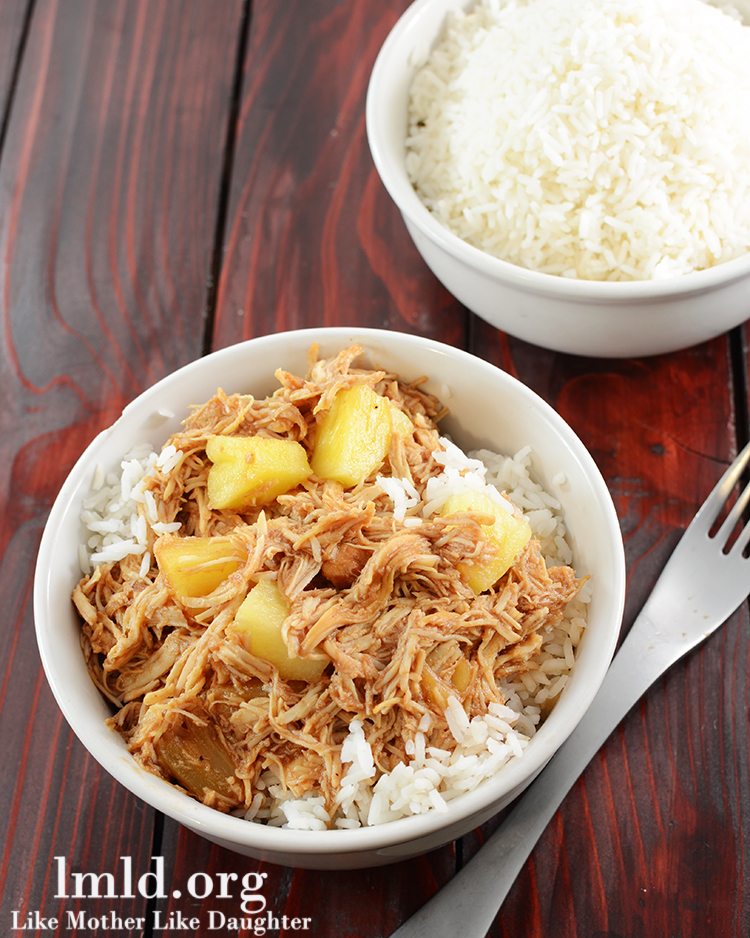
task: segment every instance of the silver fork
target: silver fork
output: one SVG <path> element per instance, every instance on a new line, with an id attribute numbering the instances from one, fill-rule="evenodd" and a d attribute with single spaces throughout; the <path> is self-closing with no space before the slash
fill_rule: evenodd
<path id="1" fill-rule="evenodd" d="M 499 828 L 475 856 L 439 893 L 393 934 L 392 938 L 438 938 L 459 935 L 463 938 L 483 938 L 535 844 L 573 784 L 611 732 L 652 683 L 684 655 L 712 634 L 750 594 L 750 559 L 742 557 L 750 541 L 750 522 L 745 525 L 728 551 L 727 544 L 750 501 L 750 484 L 746 486 L 714 536 L 710 533 L 750 461 L 750 447 L 748 443 L 717 484 L 682 537 L 614 660 L 596 697 L 581 722 Z"/>

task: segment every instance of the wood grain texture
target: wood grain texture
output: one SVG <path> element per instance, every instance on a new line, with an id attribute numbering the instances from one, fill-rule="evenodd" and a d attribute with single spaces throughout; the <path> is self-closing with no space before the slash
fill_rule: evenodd
<path id="1" fill-rule="evenodd" d="M 408 0 L 368 3 L 322 0 L 306 4 L 257 0 L 253 4 L 229 204 L 213 344 L 215 348 L 255 335 L 303 326 L 355 324 L 411 331 L 463 345 L 465 315 L 424 266 L 377 176 L 365 139 L 364 105 L 367 82 L 377 51 Z"/>
<path id="2" fill-rule="evenodd" d="M 750 873 L 747 866 L 747 842 L 750 835 L 747 719 L 749 698 L 750 626 L 746 604 L 714 638 L 675 667 L 636 707 L 604 747 L 566 801 L 538 845 L 490 932 L 491 936 L 664 935 L 704 935 L 710 932 L 738 938 L 750 932 Z M 685 526 L 736 451 L 729 342 L 725 337 L 682 353 L 637 361 L 599 361 L 556 355 L 495 335 L 489 327 L 476 325 L 473 350 L 511 371 L 553 404 L 593 453 L 613 495 L 623 531 L 628 569 L 628 593 L 625 628 L 631 624 Z M 468 839 L 463 854 L 470 855 L 474 847 Z"/>
<path id="3" fill-rule="evenodd" d="M 241 15 L 241 3 L 224 3 L 218 11 L 201 2 L 103 4 L 92 0 L 43 1 L 36 4 L 0 163 L 0 387 L 3 406 L 0 412 L 0 587 L 5 598 L 5 625 L 0 633 L 3 760 L 0 809 L 5 820 L 0 873 L 3 927 L 9 923 L 10 908 L 57 912 L 50 872 L 53 855 L 65 854 L 75 870 L 111 871 L 122 853 L 148 868 L 153 832 L 153 812 L 130 796 L 88 757 L 68 730 L 44 681 L 34 642 L 30 600 L 34 558 L 48 509 L 67 471 L 89 440 L 118 414 L 125 402 L 165 373 L 200 353 L 232 78 L 231 56 Z M 110 908 L 111 902 L 86 901 L 87 912 Z"/>

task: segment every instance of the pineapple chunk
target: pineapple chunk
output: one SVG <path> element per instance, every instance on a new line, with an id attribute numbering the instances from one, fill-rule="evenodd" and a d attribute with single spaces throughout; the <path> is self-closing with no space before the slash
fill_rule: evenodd
<path id="1" fill-rule="evenodd" d="M 448 697 L 443 686 L 429 666 L 424 666 L 421 681 L 423 693 L 441 710 L 445 710 L 448 704 Z M 472 669 L 466 658 L 462 656 L 456 664 L 450 682 L 459 693 L 463 693 L 468 687 L 472 674 Z"/>
<path id="2" fill-rule="evenodd" d="M 444 711 L 448 705 L 448 697 L 443 688 L 431 669 L 426 665 L 422 672 L 421 681 L 422 689 L 425 694 L 440 711 Z"/>
<path id="3" fill-rule="evenodd" d="M 338 392 L 329 411 L 323 417 L 319 425 L 315 446 L 311 462 L 314 473 L 321 479 L 338 481 L 346 488 L 354 487 L 379 469 L 389 449 L 392 429 L 391 413 L 393 409 L 388 400 L 374 392 L 368 385 L 357 385 Z"/>
<path id="4" fill-rule="evenodd" d="M 527 544 L 531 537 L 531 529 L 527 521 L 510 513 L 486 494 L 472 491 L 450 496 L 444 504 L 440 512 L 444 516 L 459 513 L 475 512 L 494 517 L 495 522 L 483 526 L 486 537 L 494 549 L 493 556 L 481 562 L 469 561 L 458 564 L 458 568 L 469 586 L 477 595 L 491 587 L 500 577 L 504 575 Z"/>
<path id="5" fill-rule="evenodd" d="M 396 405 L 391 402 L 390 411 L 392 431 L 395 436 L 410 437 L 414 431 L 414 426 L 411 420 L 404 411 L 400 410 Z"/>
<path id="6" fill-rule="evenodd" d="M 209 507 L 213 509 L 237 509 L 255 505 L 269 504 L 278 496 L 290 490 L 309 477 L 311 471 L 304 448 L 295 441 L 274 438 L 214 436 L 207 439 L 206 454 L 213 464 L 209 471 L 207 488 Z"/>
<path id="7" fill-rule="evenodd" d="M 267 580 L 261 580 L 250 591 L 237 612 L 231 628 L 240 639 L 250 653 L 274 665 L 285 680 L 300 680 L 312 683 L 319 679 L 329 661 L 328 657 L 314 656 L 303 658 L 291 656 L 282 634 L 282 626 L 289 612 L 288 604 L 275 584 Z"/>
<path id="8" fill-rule="evenodd" d="M 235 775 L 235 765 L 221 738 L 212 725 L 185 720 L 182 725 L 167 730 L 158 740 L 154 746 L 159 763 L 166 775 L 170 776 L 197 798 L 202 800 L 207 791 L 214 791 L 230 801 L 233 805 L 241 802 L 241 791 Z"/>
<path id="9" fill-rule="evenodd" d="M 157 540 L 154 550 L 159 568 L 171 589 L 179 596 L 190 597 L 202 597 L 212 592 L 245 562 L 245 558 L 239 555 L 237 547 L 227 537 L 180 537 L 167 535 Z"/>
<path id="10" fill-rule="evenodd" d="M 463 693 L 467 688 L 470 682 L 472 674 L 471 666 L 465 657 L 461 657 L 456 664 L 451 680 L 453 685 L 459 692 Z"/>

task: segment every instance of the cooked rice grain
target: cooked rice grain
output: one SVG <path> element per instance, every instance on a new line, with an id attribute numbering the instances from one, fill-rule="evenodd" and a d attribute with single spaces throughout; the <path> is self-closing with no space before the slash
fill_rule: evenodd
<path id="1" fill-rule="evenodd" d="M 447 18 L 444 32 L 413 81 L 410 99 L 406 167 L 416 191 L 435 216 L 461 238 L 490 254 L 527 268 L 560 276 L 596 280 L 630 280 L 671 277 L 733 259 L 750 249 L 750 28 L 699 0 L 484 0 Z"/>

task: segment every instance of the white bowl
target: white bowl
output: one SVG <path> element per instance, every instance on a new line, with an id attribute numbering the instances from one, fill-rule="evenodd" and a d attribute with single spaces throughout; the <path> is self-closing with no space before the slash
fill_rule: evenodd
<path id="1" fill-rule="evenodd" d="M 532 271 L 504 261 L 475 248 L 451 232 L 429 212 L 412 187 L 405 169 L 405 144 L 409 90 L 416 68 L 425 61 L 448 12 L 468 6 L 466 0 L 416 0 L 396 23 L 378 55 L 369 84 L 366 110 L 367 136 L 375 165 L 384 185 L 400 211 L 416 247 L 434 274 L 464 305 L 496 327 L 535 344 L 560 351 L 586 355 L 623 357 L 654 354 L 684 348 L 714 337 L 744 321 L 750 314 L 750 254 L 709 269 L 666 280 L 626 282 L 603 282 L 569 279 Z"/>
<path id="2" fill-rule="evenodd" d="M 594 462 L 578 438 L 552 408 L 514 378 L 465 352 L 419 337 L 377 330 L 335 328 L 303 330 L 264 337 L 226 348 L 181 368 L 140 395 L 113 425 L 95 438 L 74 466 L 55 501 L 40 545 L 34 591 L 37 640 L 48 682 L 70 726 L 87 749 L 111 775 L 148 804 L 209 839 L 238 852 L 281 864 L 316 868 L 351 868 L 383 864 L 423 853 L 466 833 L 502 808 L 528 784 L 578 723 L 601 683 L 612 656 L 620 625 L 624 595 L 624 556 L 618 522 L 608 490 Z M 264 396 L 275 387 L 273 372 L 278 366 L 304 373 L 308 348 L 316 341 L 326 356 L 355 341 L 366 346 L 370 360 L 410 379 L 429 374 L 429 387 L 437 393 L 452 389 L 445 427 L 463 447 L 485 446 L 512 453 L 529 443 L 533 448 L 535 469 L 544 485 L 562 471 L 568 484 L 558 492 L 569 525 L 578 572 L 592 575 L 593 595 L 588 628 L 580 646 L 580 656 L 564 694 L 521 758 L 492 780 L 450 804 L 446 812 L 428 814 L 366 829 L 311 832 L 280 829 L 253 823 L 208 808 L 136 765 L 118 734 L 104 726 L 109 710 L 87 673 L 79 643 L 80 624 L 69 595 L 80 576 L 77 557 L 83 531 L 78 516 L 96 465 L 113 470 L 130 447 L 147 440 L 158 449 L 177 426 L 189 405 L 209 398 L 217 387 Z M 174 419 L 160 416 L 158 411 L 175 413 Z"/>

